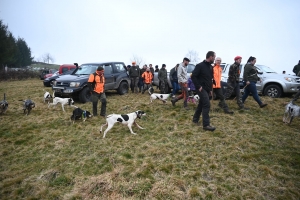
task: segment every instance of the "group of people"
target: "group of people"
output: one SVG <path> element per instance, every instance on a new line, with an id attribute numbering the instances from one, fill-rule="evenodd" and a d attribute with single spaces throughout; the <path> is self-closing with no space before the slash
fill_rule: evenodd
<path id="1" fill-rule="evenodd" d="M 235 63 L 230 66 L 227 83 L 228 85 L 225 95 L 223 95 L 221 84 L 222 67 L 220 66 L 221 62 L 221 58 L 216 56 L 215 52 L 209 51 L 206 55 L 206 59 L 202 62 L 196 65 L 194 70 L 192 73 L 190 78 L 187 77 L 187 67 L 190 61 L 188 58 L 184 58 L 182 63 L 178 64 L 173 68 L 171 70 L 169 75 L 173 88 L 172 105 L 175 106 L 176 102 L 183 99 L 183 106 L 185 109 L 189 109 L 187 103 L 189 91 L 193 91 L 199 95 L 200 99 L 197 107 L 193 116 L 192 121 L 195 125 L 200 125 L 199 121 L 202 113 L 203 122 L 202 124 L 204 130 L 214 131 L 215 127 L 211 126 L 209 114 L 210 108 L 210 96 L 213 96 L 213 91 L 220 100 L 218 105 L 228 114 L 233 114 L 226 103 L 225 99 L 235 93 L 237 102 L 240 110 L 250 110 L 243 105 L 251 92 L 260 109 L 268 105 L 261 101 L 257 93 L 256 82 L 261 80 L 260 79 L 255 68 L 256 58 L 251 56 L 248 60 L 244 68 L 243 80 L 244 88 L 244 93 L 242 97 L 240 94 L 240 66 L 242 59 L 241 55 L 234 58 Z M 97 117 L 97 108 L 98 100 L 102 101 L 100 116 L 105 116 L 106 112 L 106 97 L 104 91 L 104 85 L 105 81 L 104 76 L 104 71 L 103 67 L 99 66 L 96 72 L 90 75 L 88 82 L 90 89 L 92 92 L 93 115 Z M 129 74 L 131 81 L 131 92 L 138 93 L 138 87 L 142 93 L 149 89 L 153 79 L 155 71 L 150 63 L 149 68 L 145 64 L 141 70 L 134 61 L 129 68 Z M 162 87 L 166 84 L 167 78 L 167 73 L 166 66 L 164 63 L 158 73 L 158 77 Z M 175 95 L 178 91 L 181 87 L 181 94 L 176 97 Z M 139 88 L 142 82 L 143 87 Z"/>

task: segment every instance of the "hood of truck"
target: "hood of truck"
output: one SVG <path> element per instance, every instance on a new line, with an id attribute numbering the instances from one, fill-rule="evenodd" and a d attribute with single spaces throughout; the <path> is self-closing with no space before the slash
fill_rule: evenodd
<path id="1" fill-rule="evenodd" d="M 86 80 L 86 82 L 89 77 L 89 75 L 65 75 L 63 76 L 62 76 L 56 79 L 57 82 L 81 82 L 81 80 Z"/>

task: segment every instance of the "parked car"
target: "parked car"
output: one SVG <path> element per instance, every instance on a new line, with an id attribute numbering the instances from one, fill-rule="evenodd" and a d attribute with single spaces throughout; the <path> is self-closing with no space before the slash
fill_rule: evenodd
<path id="1" fill-rule="evenodd" d="M 69 70 L 64 72 L 63 74 L 59 74 L 59 71 L 55 72 L 52 76 L 45 79 L 44 79 L 43 83 L 45 87 L 52 87 L 54 81 L 59 77 L 64 75 L 71 74 L 75 71 L 76 68 L 73 68 Z"/>
<path id="2" fill-rule="evenodd" d="M 256 68 L 258 72 L 258 76 L 261 78 L 262 82 L 257 82 L 257 85 L 256 83 L 258 93 L 274 98 L 277 98 L 282 96 L 283 94 L 288 93 L 296 93 L 297 91 L 297 87 L 300 86 L 300 77 L 294 76 L 296 75 L 279 74 L 269 67 L 262 65 L 255 65 Z M 227 83 L 228 73 L 231 64 L 226 64 L 223 70 L 222 77 L 222 81 L 226 83 Z M 243 77 L 244 65 L 243 63 L 240 67 L 241 74 L 240 79 L 240 87 L 243 88 L 244 86 L 242 81 Z"/>
<path id="3" fill-rule="evenodd" d="M 71 70 L 72 69 L 76 69 L 76 65 L 72 64 L 64 64 L 60 66 L 58 72 L 59 70 L 59 74 L 64 74 L 66 72 Z"/>
<path id="4" fill-rule="evenodd" d="M 57 69 L 56 71 L 52 71 L 51 69 L 51 73 L 44 75 L 44 79 L 45 79 L 52 76 L 57 73 L 58 73 Z"/>
<path id="5" fill-rule="evenodd" d="M 56 69 L 46 69 L 42 70 L 42 71 L 40 75 L 40 79 L 43 80 L 45 79 L 45 75 L 49 74 L 53 74 L 56 70 L 57 71 Z"/>
<path id="6" fill-rule="evenodd" d="M 62 76 L 56 79 L 53 84 L 52 89 L 55 93 L 55 96 L 75 97 L 79 97 L 79 100 L 83 103 L 91 101 L 91 92 L 87 84 L 88 79 L 90 74 L 94 73 L 99 65 L 104 68 L 105 83 L 105 90 L 116 90 L 121 95 L 128 93 L 128 89 L 130 84 L 130 80 L 128 76 L 125 64 L 122 62 L 107 62 L 103 63 L 91 63 L 83 64 L 78 68 L 71 74 Z"/>

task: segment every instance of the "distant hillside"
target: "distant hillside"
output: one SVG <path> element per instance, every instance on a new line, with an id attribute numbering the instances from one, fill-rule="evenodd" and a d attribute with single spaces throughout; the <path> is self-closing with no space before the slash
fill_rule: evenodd
<path id="1" fill-rule="evenodd" d="M 36 68 L 47 69 L 59 69 L 59 67 L 60 65 L 55 64 L 51 64 L 40 62 L 36 62 L 38 63 L 34 63 L 30 65 L 32 68 Z"/>

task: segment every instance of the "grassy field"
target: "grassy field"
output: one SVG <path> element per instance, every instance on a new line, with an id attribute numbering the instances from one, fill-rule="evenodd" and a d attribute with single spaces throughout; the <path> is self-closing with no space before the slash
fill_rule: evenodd
<path id="1" fill-rule="evenodd" d="M 65 107 L 66 113 L 62 112 L 60 105 L 55 108 L 48 108 L 43 102 L 43 82 L 36 79 L 22 81 L 0 82 L 0 96 L 5 92 L 9 103 L 9 110 L 0 117 L 0 199 L 300 199 L 300 118 L 295 119 L 291 125 L 287 125 L 282 122 L 284 105 L 290 98 L 273 99 L 261 97 L 269 105 L 261 110 L 250 96 L 245 104 L 251 111 L 238 111 L 236 102 L 228 100 L 229 107 L 236 113 L 229 115 L 214 110 L 211 114 L 211 124 L 218 128 L 213 132 L 202 131 L 202 127 L 192 126 L 191 119 L 196 105 L 188 104 L 192 109 L 188 111 L 182 108 L 182 100 L 173 108 L 169 100 L 166 106 L 157 101 L 149 105 L 149 94 L 128 94 L 121 96 L 112 91 L 107 93 L 107 114 L 116 113 L 124 114 L 143 109 L 148 115 L 136 121 L 144 130 L 133 128 L 137 135 L 132 135 L 127 127 L 117 123 L 107 134 L 104 140 L 99 132 L 100 125 L 106 122 L 104 118 L 96 117 L 89 119 L 85 122 L 79 121 L 73 124 L 69 121 L 73 108 Z M 37 104 L 29 116 L 23 114 L 21 99 L 30 98 Z M 92 107 L 91 103 L 82 104 L 75 102 L 78 107 L 91 111 Z M 214 108 L 219 102 L 213 101 Z"/>

